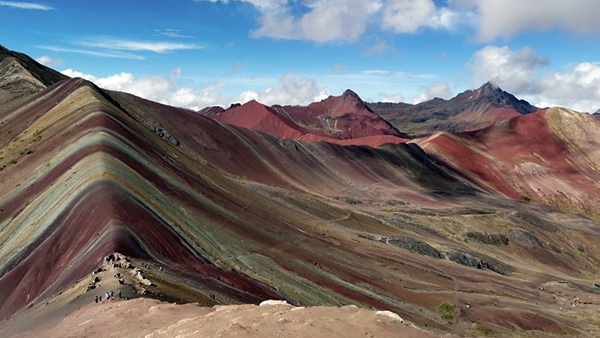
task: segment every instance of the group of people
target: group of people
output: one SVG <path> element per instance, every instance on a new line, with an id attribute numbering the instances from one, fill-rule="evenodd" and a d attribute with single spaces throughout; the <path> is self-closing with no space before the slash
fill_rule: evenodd
<path id="1" fill-rule="evenodd" d="M 112 298 L 114 298 L 114 293 L 112 289 L 110 292 L 106 292 L 104 296 L 105 301 L 106 300 L 110 300 Z M 95 303 L 102 302 L 102 296 L 96 296 L 95 299 Z M 118 297 L 118 298 L 122 298 L 122 294 L 120 289 L 117 293 Z"/>

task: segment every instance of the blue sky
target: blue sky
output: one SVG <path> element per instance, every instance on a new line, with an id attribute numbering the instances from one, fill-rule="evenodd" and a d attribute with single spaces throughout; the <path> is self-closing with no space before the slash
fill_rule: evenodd
<path id="1" fill-rule="evenodd" d="M 0 1 L 0 43 L 10 49 L 23 52 L 52 67 L 69 75 L 87 78 L 106 88 L 126 91 L 172 105 L 199 108 L 209 105 L 223 105 L 255 99 L 268 104 L 303 104 L 352 89 L 367 101 L 398 101 L 414 103 L 435 97 L 449 98 L 466 89 L 477 87 L 489 80 L 516 95 L 539 105 L 562 105 L 582 111 L 596 111 L 600 105 L 600 2 L 593 0 L 556 1 L 552 0 L 451 0 L 447 1 L 415 0 L 119 0 L 104 2 L 47 0 L 42 2 Z"/>

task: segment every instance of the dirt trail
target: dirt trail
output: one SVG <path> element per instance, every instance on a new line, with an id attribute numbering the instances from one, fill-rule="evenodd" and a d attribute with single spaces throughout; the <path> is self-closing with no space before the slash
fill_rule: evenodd
<path id="1" fill-rule="evenodd" d="M 350 306 L 340 308 L 332 307 L 315 307 L 305 308 L 288 305 L 252 305 L 201 307 L 195 304 L 177 305 L 144 298 L 126 301 L 119 300 L 97 304 L 89 304 L 66 318 L 55 326 L 38 331 L 27 332 L 16 337 L 24 338 L 29 337 L 109 337 L 113 336 L 130 337 L 303 337 L 311 338 L 332 337 L 362 338 L 366 337 L 399 338 L 404 337 L 427 338 L 435 335 L 417 328 L 388 312 L 382 313 Z"/>

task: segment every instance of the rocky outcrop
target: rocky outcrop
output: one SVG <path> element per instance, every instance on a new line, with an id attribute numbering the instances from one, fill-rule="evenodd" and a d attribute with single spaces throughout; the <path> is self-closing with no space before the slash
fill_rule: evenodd
<path id="1" fill-rule="evenodd" d="M 537 228 L 552 232 L 557 232 L 558 228 L 556 224 L 550 221 L 541 218 L 532 214 L 524 212 L 517 212 L 514 217 L 516 223 L 524 222 L 528 224 L 532 225 Z"/>
<path id="2" fill-rule="evenodd" d="M 449 260 L 465 266 L 474 268 L 482 270 L 489 270 L 493 271 L 502 275 L 509 275 L 514 269 L 510 266 L 497 260 L 490 257 L 482 256 L 473 254 L 458 250 L 453 250 L 446 253 Z"/>
<path id="3" fill-rule="evenodd" d="M 504 245 L 508 245 L 509 241 L 508 237 L 504 234 L 493 234 L 474 231 L 470 231 L 472 232 L 467 232 L 464 236 L 468 239 L 485 244 L 499 246 Z"/>
<path id="4" fill-rule="evenodd" d="M 165 140 L 169 142 L 175 146 L 179 146 L 179 141 L 165 128 L 160 124 L 152 120 L 145 120 L 147 121 L 143 121 L 144 126 L 154 133 L 156 135 Z"/>
<path id="5" fill-rule="evenodd" d="M 415 239 L 410 237 L 398 236 L 393 236 L 380 239 L 380 241 L 408 250 L 412 252 L 431 257 L 439 259 L 442 258 L 442 254 L 436 249 L 430 245 L 424 242 Z"/>
<path id="6" fill-rule="evenodd" d="M 529 232 L 515 230 L 510 233 L 510 236 L 513 242 L 527 249 L 533 249 L 541 246 L 540 240 L 533 234 Z"/>

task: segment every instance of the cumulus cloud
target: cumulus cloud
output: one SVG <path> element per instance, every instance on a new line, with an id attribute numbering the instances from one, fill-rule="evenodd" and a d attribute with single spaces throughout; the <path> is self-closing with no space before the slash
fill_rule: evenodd
<path id="1" fill-rule="evenodd" d="M 531 87 L 528 92 L 540 100 L 544 100 L 551 105 L 559 105 L 585 112 L 594 112 L 600 108 L 600 62 L 583 62 L 566 66 L 563 72 L 550 72 L 546 73 L 532 83 Z"/>
<path id="2" fill-rule="evenodd" d="M 278 39 L 288 39 L 309 40 L 321 43 L 335 41 L 352 42 L 356 41 L 367 32 L 370 26 L 376 28 L 392 31 L 396 33 L 416 33 L 423 28 L 444 29 L 452 29 L 467 16 L 458 13 L 449 7 L 436 7 L 434 0 L 235 0 L 251 4 L 261 13 L 258 21 L 259 27 L 251 32 L 252 37 L 268 37 Z M 204 1 L 228 3 L 234 0 L 196 0 Z"/>
<path id="3" fill-rule="evenodd" d="M 12 7 L 13 8 L 29 10 L 39 10 L 46 11 L 55 9 L 53 7 L 38 3 L 20 2 L 0 1 L 0 6 Z"/>
<path id="4" fill-rule="evenodd" d="M 388 0 L 383 8 L 382 23 L 383 28 L 390 30 L 396 33 L 416 33 L 421 29 L 426 27 L 435 28 L 453 29 L 457 22 L 458 14 L 446 7 L 437 9 L 435 3 L 431 0 Z"/>
<path id="5" fill-rule="evenodd" d="M 221 90 L 227 86 L 222 83 L 213 83 L 199 89 L 186 88 L 178 86 L 178 80 L 181 74 L 181 69 L 177 68 L 168 76 L 135 77 L 132 73 L 124 72 L 105 77 L 98 77 L 70 69 L 62 71 L 63 74 L 72 77 L 79 77 L 87 80 L 93 82 L 101 88 L 126 92 L 134 95 L 165 104 L 175 106 L 188 108 L 196 110 L 206 106 L 216 105 L 225 106 L 232 102 L 221 94 Z"/>
<path id="6" fill-rule="evenodd" d="M 396 103 L 403 102 L 405 101 L 404 96 L 400 93 L 391 94 L 387 94 L 382 92 L 378 92 L 380 93 L 377 93 L 378 98 L 377 102 L 389 102 Z"/>
<path id="7" fill-rule="evenodd" d="M 124 72 L 105 77 L 98 77 L 70 69 L 61 72 L 66 75 L 72 77 L 79 77 L 95 83 L 101 88 L 126 92 L 134 95 L 165 104 L 197 110 L 207 106 L 219 106 L 226 107 L 233 103 L 239 102 L 244 103 L 251 100 L 256 100 L 265 104 L 298 105 L 320 100 L 329 96 L 329 91 L 320 88 L 315 80 L 299 76 L 292 72 L 284 75 L 273 85 L 261 91 L 246 91 L 237 96 L 233 95 L 227 95 L 223 92 L 227 87 L 226 82 L 215 82 L 198 89 L 180 86 L 181 69 L 177 68 L 168 76 L 135 77 L 132 73 Z"/>
<path id="8" fill-rule="evenodd" d="M 59 65 L 64 64 L 64 60 L 63 60 L 59 58 L 53 58 L 49 56 L 45 55 L 42 55 L 34 60 L 48 67 L 51 67 Z"/>
<path id="9" fill-rule="evenodd" d="M 453 30 L 462 25 L 476 27 L 478 38 L 483 41 L 491 41 L 498 38 L 507 38 L 522 31 L 544 31 L 556 29 L 576 34 L 600 34 L 600 20 L 597 20 L 597 14 L 600 10 L 600 3 L 596 0 L 575 0 L 567 1 L 545 0 L 450 0 L 439 6 L 432 0 L 195 0 L 228 3 L 236 1 L 248 3 L 254 6 L 260 14 L 258 28 L 251 33 L 255 37 L 268 37 L 282 39 L 304 39 L 318 42 L 341 41 L 353 42 L 364 35 L 369 27 L 386 30 L 399 34 L 414 34 L 426 29 L 436 29 Z"/>
<path id="10" fill-rule="evenodd" d="M 573 0 L 567 1 L 545 0 L 505 0 L 501 1 L 489 0 L 454 0 L 464 8 L 471 7 L 477 11 L 479 18 L 479 38 L 483 41 L 491 41 L 500 37 L 506 38 L 521 31 L 545 31 L 553 29 L 557 29 L 577 34 L 595 34 L 600 32 L 600 22 L 597 18 L 597 14 L 600 10 L 600 2 L 593 0 Z"/>
<path id="11" fill-rule="evenodd" d="M 566 65 L 561 71 L 550 71 L 542 72 L 542 67 L 548 64 L 547 60 L 539 56 L 529 47 L 514 51 L 507 47 L 487 46 L 474 54 L 473 58 L 467 66 L 473 74 L 474 83 L 480 84 L 489 80 L 501 87 L 501 88 L 541 106 L 562 106 L 585 112 L 593 112 L 600 108 L 600 62 L 583 62 Z"/>
<path id="12" fill-rule="evenodd" d="M 277 84 L 259 92 L 253 91 L 247 91 L 241 94 L 240 99 L 243 103 L 251 100 L 255 100 L 267 105 L 279 104 L 296 105 L 304 104 L 326 98 L 329 94 L 326 89 L 320 90 L 315 80 L 299 76 L 293 72 L 283 75 Z"/>
<path id="13" fill-rule="evenodd" d="M 474 54 L 467 66 L 473 74 L 473 85 L 477 85 L 489 81 L 512 93 L 519 93 L 525 91 L 530 85 L 533 77 L 540 67 L 549 64 L 546 59 L 539 56 L 529 46 L 516 51 L 511 50 L 508 46 L 501 47 L 492 45 L 485 47 Z"/>
<path id="14" fill-rule="evenodd" d="M 355 41 L 365 33 L 370 15 L 379 10 L 380 6 L 379 2 L 359 0 L 340 0 L 336 1 L 316 0 L 306 0 L 300 2 L 309 10 L 298 17 L 293 15 L 291 7 L 284 1 L 273 4 L 272 9 L 264 12 L 259 20 L 261 26 L 250 34 L 254 37 L 267 37 L 285 39 L 305 39 L 317 42 L 340 41 Z"/>
<path id="15" fill-rule="evenodd" d="M 453 94 L 449 87 L 448 83 L 435 82 L 425 88 L 425 92 L 412 98 L 412 104 L 417 104 L 434 98 L 438 98 L 447 99 L 452 98 Z"/>

